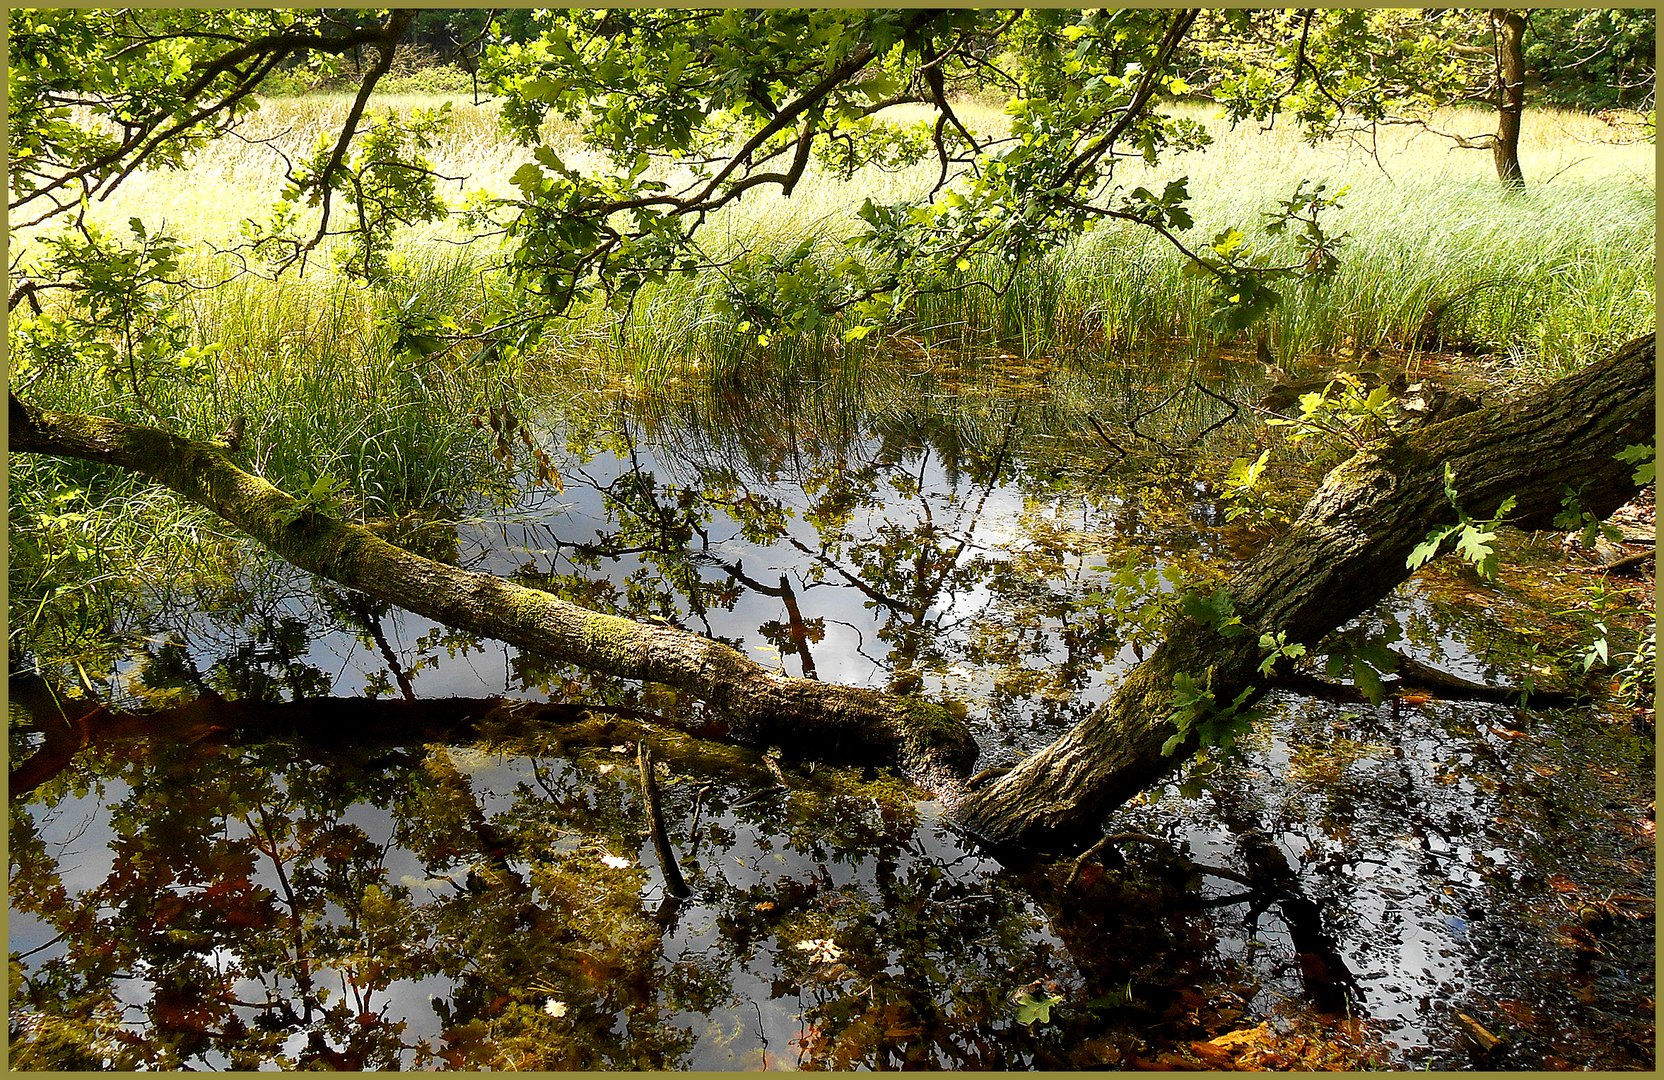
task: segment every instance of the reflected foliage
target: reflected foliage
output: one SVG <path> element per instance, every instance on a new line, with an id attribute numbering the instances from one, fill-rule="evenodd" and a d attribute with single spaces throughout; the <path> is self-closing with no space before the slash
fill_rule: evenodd
<path id="1" fill-rule="evenodd" d="M 1111 825 L 1140 835 L 1082 864 L 1021 873 L 995 865 L 943 825 L 939 808 L 888 772 L 783 766 L 781 757 L 701 740 L 717 719 L 663 688 L 609 680 L 469 638 L 250 556 L 211 576 L 179 567 L 109 601 L 125 632 L 95 631 L 69 604 L 45 604 L 12 640 L 11 1059 L 18 1068 L 1062 1068 L 1241 1064 L 1468 1064 L 1450 1010 L 1508 1024 L 1517 1063 L 1642 1065 L 1650 861 L 1635 844 L 1649 825 L 1645 735 L 1616 734 L 1599 709 L 1549 713 L 1391 697 L 1378 707 L 1281 698 L 1260 731 L 1196 764 L 1177 790 L 1149 793 Z M 724 638 L 791 673 L 923 692 L 962 705 L 992 765 L 1019 758 L 1080 718 L 1151 645 L 1167 599 L 1263 541 L 1206 479 L 1257 448 L 1217 395 L 1250 401 L 1261 385 L 1199 362 L 1166 374 L 1056 369 L 991 393 L 975 364 L 811 385 L 760 379 L 755 393 L 557 398 L 515 417 L 504 468 L 457 512 L 416 511 L 377 526 L 438 558 L 508 574 L 591 605 Z M 1440 567 L 1351 632 L 1482 679 L 1515 680 L 1532 666 L 1531 615 L 1558 603 L 1543 563 L 1530 576 L 1481 582 Z M 693 896 L 668 900 L 645 818 L 635 750 L 645 740 L 658 763 L 667 838 Z M 98 589 L 95 559 L 80 580 L 40 545 L 13 559 L 13 579 Z M 1606 615 L 1613 628 L 1641 619 L 1618 589 Z M 1395 949 L 1427 957 L 1426 977 L 1402 971 Z"/>
<path id="2" fill-rule="evenodd" d="M 41 787 L 30 805 L 13 804 L 13 911 L 87 947 L 51 946 L 14 969 L 14 1061 L 21 1067 L 389 1067 L 428 1065 L 562 1069 L 753 1065 L 775 1058 L 805 1065 L 876 1061 L 1024 1063 L 1046 1040 L 1013 1026 L 1005 996 L 1031 974 L 1068 979 L 1067 967 L 1031 902 L 926 820 L 906 786 L 829 769 L 790 777 L 790 789 L 771 789 L 755 754 L 715 760 L 686 745 L 664 748 L 666 816 L 692 828 L 676 838 L 695 897 L 680 907 L 660 903 L 630 762 L 633 744 L 585 741 L 614 731 L 493 737 L 485 727 L 473 745 L 350 751 L 301 760 L 279 742 L 200 749 L 152 738 Z M 98 814 L 108 862 L 75 863 L 76 813 Z"/>

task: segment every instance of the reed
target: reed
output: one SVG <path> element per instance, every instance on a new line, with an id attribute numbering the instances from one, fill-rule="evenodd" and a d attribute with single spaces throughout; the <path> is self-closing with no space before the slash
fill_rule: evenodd
<path id="1" fill-rule="evenodd" d="M 400 348 L 399 328 L 420 313 L 463 318 L 508 302 L 491 268 L 501 253 L 487 245 L 455 247 L 457 225 L 439 222 L 403 239 L 389 281 L 362 287 L 334 276 L 326 258 L 277 284 L 250 275 L 183 296 L 197 343 L 223 346 L 207 379 L 158 382 L 143 414 L 205 436 L 239 413 L 248 417 L 259 469 L 289 485 L 328 473 L 354 485 L 363 513 L 436 502 L 459 506 L 489 472 L 489 447 L 471 417 L 495 403 L 517 407 L 563 378 L 615 388 L 680 386 L 726 394 L 773 382 L 840 383 L 892 354 L 922 360 L 1045 359 L 1065 368 L 1105 370 L 1136 354 L 1207 356 L 1248 346 L 1215 327 L 1208 282 L 1183 272 L 1183 258 L 1160 238 L 1132 226 L 1108 225 L 1023 267 L 1008 289 L 951 288 L 919 296 L 904 322 L 856 343 L 845 340 L 837 317 L 803 335 L 751 324 L 730 302 L 735 255 L 767 256 L 813 236 L 818 264 L 828 268 L 856 227 L 854 209 L 867 197 L 889 202 L 927 189 L 935 170 L 925 166 L 895 173 L 863 172 L 847 183 L 814 169 L 789 201 L 760 189 L 713 217 L 700 237 L 715 266 L 643 290 L 623 315 L 596 302 L 552 329 L 538 350 L 508 362 L 463 345 L 425 358 Z M 1290 286 L 1263 331 L 1286 368 L 1374 348 L 1420 351 L 1436 341 L 1488 354 L 1487 363 L 1517 378 L 1549 377 L 1652 325 L 1654 190 L 1651 147 L 1608 143 L 1596 118 L 1533 109 L 1526 126 L 1524 194 L 1504 192 L 1485 157 L 1409 131 L 1389 131 L 1370 158 L 1346 143 L 1307 147 L 1290 130 L 1227 129 L 1202 108 L 1180 107 L 1214 131 L 1213 146 L 1151 167 L 1125 162 L 1118 177 L 1129 186 L 1188 177 L 1197 224 L 1192 241 L 1234 224 L 1275 263 L 1294 256 L 1256 226 L 1299 177 L 1350 189 L 1327 226 L 1343 238 L 1340 271 L 1323 286 Z M 346 113 L 344 95 L 266 101 L 242 141 L 217 142 L 180 175 L 137 176 L 93 213 L 113 229 L 135 214 L 190 241 L 225 246 L 273 197 L 271 143 L 300 154 Z M 508 192 L 508 176 L 524 155 L 497 131 L 494 108 L 456 95 L 451 131 L 434 164 L 461 191 Z M 137 416 L 136 404 L 85 371 L 64 370 L 31 388 L 43 404 Z M 1004 122 L 996 108 L 972 102 L 962 112 L 986 131 Z M 550 122 L 568 160 L 585 160 L 576 132 Z M 432 107 L 440 98 L 408 95 L 383 99 L 378 108 Z M 233 264 L 205 254 L 191 270 L 210 281 Z M 972 264 L 966 279 L 993 278 L 991 265 Z M 178 199 L 178 191 L 209 191 L 214 200 Z M 1478 116 L 1449 118 L 1447 126 L 1483 124 Z"/>
<path id="2" fill-rule="evenodd" d="M 1599 120 L 1574 113 L 1535 109 L 1522 153 L 1530 185 L 1524 193 L 1508 192 L 1497 182 L 1487 155 L 1456 149 L 1432 135 L 1391 130 L 1369 155 L 1347 143 L 1308 147 L 1289 131 L 1216 130 L 1214 146 L 1149 169 L 1138 162 L 1122 166 L 1121 179 L 1128 187 L 1188 178 L 1197 225 L 1185 239 L 1196 246 L 1226 226 L 1241 228 L 1271 264 L 1300 261 L 1288 238 L 1265 235 L 1259 226 L 1300 177 L 1348 192 L 1324 224 L 1339 241 L 1340 268 L 1332 280 L 1316 285 L 1290 284 L 1262 331 L 1280 364 L 1294 369 L 1330 357 L 1383 349 L 1416 355 L 1432 350 L 1486 355 L 1486 364 L 1530 381 L 1559 375 L 1652 324 L 1655 196 L 1651 147 L 1607 142 Z M 917 298 L 908 321 L 895 331 L 929 347 L 979 354 L 1066 355 L 1095 362 L 1153 349 L 1203 352 L 1233 343 L 1218 328 L 1210 282 L 1184 272 L 1184 258 L 1164 240 L 1135 226 L 1115 222 L 1029 264 L 1000 292 L 971 283 L 1005 278 L 991 262 L 977 259 L 959 282 Z M 837 332 L 760 350 L 721 309 L 722 273 L 708 272 L 652 290 L 612 338 L 608 354 L 653 379 L 675 369 L 719 374 L 785 360 L 802 364 L 804 351 L 859 358 L 872 349 L 843 347 Z M 865 174 L 846 186 L 812 174 L 791 201 L 761 198 L 729 210 L 712 225 L 717 251 L 785 249 L 807 235 L 821 239 L 823 267 L 839 258 L 838 241 L 855 232 L 853 209 L 863 198 L 896 199 L 929 183 L 921 171 L 889 175 Z M 1488 118 L 1477 112 L 1440 122 L 1477 131 Z"/>

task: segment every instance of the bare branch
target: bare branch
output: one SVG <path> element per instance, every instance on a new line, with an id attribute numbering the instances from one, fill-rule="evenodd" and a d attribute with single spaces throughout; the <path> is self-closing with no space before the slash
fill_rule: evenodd
<path id="1" fill-rule="evenodd" d="M 333 36 L 297 32 L 270 35 L 250 41 L 191 68 L 197 75 L 178 92 L 181 100 L 190 101 L 204 93 L 219 78 L 248 63 L 229 90 L 216 101 L 195 111 L 188 117 L 163 129 L 168 114 L 162 110 L 125 125 L 126 136 L 113 148 L 9 202 L 9 209 L 15 211 L 39 198 L 50 198 L 52 208 L 21 227 L 36 224 L 78 206 L 79 202 L 52 198 L 53 193 L 78 183 L 103 198 L 169 140 L 232 112 L 237 104 L 251 95 L 277 64 L 301 51 L 338 55 L 386 37 L 387 27 L 372 27 Z M 197 32 L 142 37 L 122 51 L 157 41 L 179 38 L 222 40 L 225 35 Z M 113 177 L 100 175 L 126 161 L 126 165 Z M 89 107 L 108 109 L 109 101 L 88 102 Z M 413 13 L 405 13 L 402 24 L 406 27 Z M 54 99 L 54 104 L 72 104 L 68 99 Z"/>
<path id="2" fill-rule="evenodd" d="M 321 207 L 321 216 L 318 228 L 311 241 L 302 248 L 302 253 L 313 250 L 326 236 L 331 207 L 331 176 L 339 169 L 351 142 L 357 133 L 357 126 L 371 93 L 378 82 L 391 68 L 397 45 L 416 14 L 413 10 L 404 9 L 393 11 L 377 42 L 378 48 L 377 62 L 365 73 L 352 106 L 342 126 L 338 139 L 324 168 L 317 177 Z"/>

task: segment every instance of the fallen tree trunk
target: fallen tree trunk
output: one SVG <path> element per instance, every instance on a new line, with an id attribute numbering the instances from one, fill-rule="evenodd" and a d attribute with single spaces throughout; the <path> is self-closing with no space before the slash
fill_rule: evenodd
<path id="1" fill-rule="evenodd" d="M 134 471 L 201 504 L 297 567 L 455 628 L 505 641 L 555 661 L 575 663 L 591 671 L 667 685 L 707 703 L 727 722 L 729 737 L 754 745 L 778 745 L 794 756 L 834 761 L 895 762 L 922 778 L 964 775 L 977 751 L 965 724 L 938 704 L 878 691 L 786 676 L 763 667 L 729 646 L 684 630 L 595 612 L 534 589 L 418 556 L 383 540 L 364 527 L 336 519 L 237 466 L 225 447 L 143 426 L 31 408 L 12 395 L 9 405 L 10 450 L 76 458 Z"/>
<path id="2" fill-rule="evenodd" d="M 1522 401 L 1474 412 L 1375 444 L 1331 472 L 1289 531 L 1241 570 L 1228 585 L 1236 614 L 1251 631 L 1233 636 L 1178 616 L 1161 646 L 1129 676 L 1112 701 L 1072 731 L 992 783 L 963 795 L 954 812 L 967 831 L 997 851 L 1078 850 L 1088 845 L 1106 814 L 1181 766 L 1200 746 L 1194 729 L 1168 754 L 1162 748 L 1175 734 L 1175 676 L 1187 675 L 1221 703 L 1265 690 L 1259 632 L 1281 632 L 1287 642 L 1315 643 L 1383 598 L 1410 574 L 1405 556 L 1435 526 L 1456 519 L 1444 490 L 1444 465 L 1451 465 L 1463 511 L 1476 520 L 1490 517 L 1506 497 L 1516 497 L 1514 525 L 1547 528 L 1570 490 L 1586 510 L 1603 517 L 1635 494 L 1630 468 L 1614 456 L 1628 444 L 1650 442 L 1653 433 L 1655 348 L 1650 336 Z M 10 411 L 11 450 L 67 456 L 129 468 L 203 504 L 294 565 L 451 626 L 502 639 L 554 660 L 674 687 L 705 701 L 726 719 L 731 736 L 754 745 L 778 744 L 800 758 L 893 761 L 935 784 L 965 774 L 976 748 L 963 724 L 937 705 L 874 691 L 779 675 L 720 643 L 677 629 L 596 613 L 534 589 L 416 556 L 355 525 L 336 520 L 237 467 L 222 446 L 116 421 L 29 409 L 13 396 Z"/>
<path id="3" fill-rule="evenodd" d="M 955 817 L 971 835 L 1009 857 L 1032 851 L 1077 851 L 1091 843 L 1104 816 L 1180 767 L 1200 748 L 1194 728 L 1171 754 L 1162 749 L 1176 733 L 1175 676 L 1186 675 L 1225 705 L 1247 690 L 1249 704 L 1266 686 L 1258 634 L 1282 632 L 1288 641 L 1311 646 L 1385 597 L 1411 574 L 1406 557 L 1435 526 L 1457 520 L 1443 487 L 1448 462 L 1462 510 L 1475 520 L 1491 518 L 1509 495 L 1517 500 L 1510 523 L 1522 528 L 1550 527 L 1567 491 L 1574 492 L 1582 508 L 1603 518 L 1636 494 L 1631 467 L 1614 457 L 1629 444 L 1651 444 L 1655 425 L 1655 339 L 1650 335 L 1522 400 L 1473 412 L 1373 444 L 1332 471 L 1287 532 L 1234 575 L 1227 587 L 1236 614 L 1251 632 L 1228 636 L 1181 615 L 1173 618 L 1160 648 L 1131 672 L 1112 700 L 1071 731 L 988 785 L 967 792 L 954 807 Z"/>
<path id="4" fill-rule="evenodd" d="M 421 756 L 400 751 L 432 743 L 452 745 L 478 740 L 487 730 L 494 739 L 554 731 L 563 747 L 605 747 L 651 739 L 654 755 L 683 771 L 696 767 L 767 791 L 773 782 L 768 759 L 752 751 L 718 744 L 633 710 L 557 702 L 530 702 L 499 698 L 420 698 L 415 700 L 318 697 L 279 702 L 227 700 L 214 693 L 157 710 L 134 712 L 87 699 L 60 699 L 39 677 L 28 672 L 9 679 L 10 700 L 27 717 L 20 730 L 42 738 L 28 758 L 12 761 L 7 791 L 12 802 L 21 802 L 36 788 L 60 775 L 83 748 L 141 741 L 188 745 L 209 755 L 238 740 L 273 739 L 291 741 L 301 756 L 334 761 L 347 754 L 409 766 L 420 762 Z"/>

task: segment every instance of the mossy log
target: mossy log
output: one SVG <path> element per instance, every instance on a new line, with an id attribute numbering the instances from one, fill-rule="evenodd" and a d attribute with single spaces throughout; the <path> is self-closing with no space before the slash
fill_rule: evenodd
<path id="1" fill-rule="evenodd" d="M 896 763 L 924 779 L 965 774 L 977 749 L 964 723 L 937 704 L 866 689 L 786 676 L 765 668 L 729 646 L 690 632 L 592 611 L 536 589 L 425 558 L 386 542 L 364 527 L 336 519 L 239 467 L 224 446 L 137 424 L 31 408 L 12 395 L 9 405 L 9 450 L 77 458 L 131 470 L 201 504 L 295 566 L 446 625 L 507 642 L 554 661 L 574 663 L 595 672 L 661 684 L 689 694 L 711 706 L 727 724 L 730 737 L 752 745 L 778 745 L 792 757 L 837 761 Z"/>
<path id="2" fill-rule="evenodd" d="M 1376 604 L 1411 574 L 1406 558 L 1434 527 L 1458 520 L 1443 487 L 1448 462 L 1462 509 L 1475 521 L 1490 518 L 1509 495 L 1517 500 L 1509 522 L 1523 529 L 1548 528 L 1571 491 L 1585 510 L 1603 518 L 1636 494 L 1631 467 L 1615 456 L 1629 444 L 1652 444 L 1655 427 L 1655 339 L 1650 335 L 1516 403 L 1488 407 L 1373 444 L 1331 471 L 1289 530 L 1234 575 L 1227 586 L 1236 614 L 1252 632 L 1231 637 L 1177 615 L 1158 649 L 1129 675 L 1112 700 L 1062 737 L 993 782 L 964 794 L 953 811 L 968 832 L 1001 853 L 1080 850 L 1091 842 L 1101 821 L 1126 800 L 1180 768 L 1199 748 L 1195 732 L 1171 755 L 1162 747 L 1178 730 L 1174 723 L 1174 677 L 1182 673 L 1209 685 L 1216 701 L 1231 702 L 1241 691 L 1264 692 L 1259 632 L 1284 632 L 1288 641 L 1311 645 Z"/>

